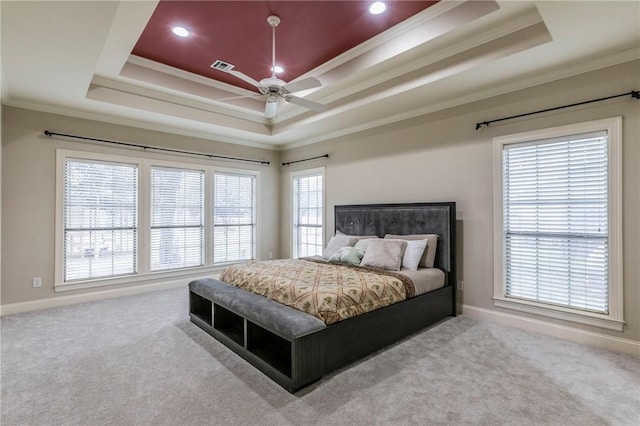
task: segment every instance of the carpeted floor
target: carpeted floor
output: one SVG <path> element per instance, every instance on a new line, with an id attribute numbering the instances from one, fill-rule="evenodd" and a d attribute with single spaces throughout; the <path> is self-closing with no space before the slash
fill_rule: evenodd
<path id="1" fill-rule="evenodd" d="M 328 377 L 293 396 L 188 321 L 187 289 L 178 289 L 3 317 L 1 327 L 1 379 L 0 421 L 1 425 L 204 425 L 299 425 L 442 424 L 541 425 L 638 425 L 640 421 L 640 361 L 634 357 L 583 346 L 490 323 L 478 322 L 458 315 Z"/>

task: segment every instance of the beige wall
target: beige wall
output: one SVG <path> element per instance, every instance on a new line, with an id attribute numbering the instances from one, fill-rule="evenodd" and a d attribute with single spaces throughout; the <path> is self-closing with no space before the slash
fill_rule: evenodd
<path id="1" fill-rule="evenodd" d="M 459 213 L 458 276 L 465 281 L 461 300 L 466 305 L 531 317 L 535 316 L 495 308 L 492 301 L 493 291 L 492 140 L 495 136 L 615 116 L 623 116 L 623 199 L 625 330 L 621 333 L 543 318 L 547 321 L 640 341 L 640 271 L 638 258 L 640 249 L 640 101 L 623 98 L 509 121 L 476 131 L 474 123 L 483 121 L 640 89 L 640 62 L 636 61 L 456 108 L 370 131 L 360 135 L 340 138 L 326 143 L 284 151 L 282 161 L 290 161 L 328 153 L 330 159 L 297 164 L 283 170 L 280 187 L 282 192 L 281 241 L 281 254 L 286 257 L 290 254 L 290 172 L 326 165 L 326 222 L 325 237 L 331 236 L 334 228 L 333 207 L 340 204 L 445 201 L 455 201 Z"/>
<path id="2" fill-rule="evenodd" d="M 0 191 L 2 187 L 2 96 L 1 92 L 2 84 L 2 65 L 0 60 Z M 3 302 L 1 288 L 2 290 L 2 251 L 0 247 L 0 307 Z M 0 244 L 2 240 L 2 202 L 1 191 L 0 194 Z"/>
<path id="3" fill-rule="evenodd" d="M 255 169 L 260 171 L 259 218 L 259 257 L 266 260 L 270 251 L 277 257 L 279 244 L 279 152 L 233 145 L 116 125 L 4 106 L 2 116 L 2 231 L 2 282 L 1 295 L 3 305 L 95 291 L 94 289 L 54 293 L 55 165 L 56 148 L 150 158 L 169 159 L 173 158 L 188 161 L 201 161 L 226 167 Z M 269 167 L 238 162 L 195 159 L 186 157 L 173 157 L 158 153 L 143 152 L 100 144 L 48 138 L 42 134 L 45 129 L 58 132 L 134 143 L 270 161 Z M 42 277 L 42 288 L 32 288 L 32 277 Z M 115 289 L 124 286 L 108 286 Z"/>
<path id="4" fill-rule="evenodd" d="M 2 107 L 2 268 L 2 304 L 8 304 L 57 297 L 53 290 L 54 259 L 55 149 L 60 148 L 126 155 L 165 156 L 88 143 L 48 139 L 41 134 L 45 129 L 95 137 L 249 158 L 267 159 L 273 164 L 261 168 L 261 204 L 260 257 L 288 257 L 290 253 L 290 172 L 326 165 L 326 236 L 331 235 L 333 228 L 333 207 L 338 204 L 440 201 L 456 201 L 459 213 L 458 230 L 458 274 L 466 286 L 460 298 L 465 305 L 529 317 L 537 317 L 493 307 L 492 139 L 496 136 L 613 116 L 624 116 L 623 199 L 625 330 L 620 333 L 544 318 L 540 319 L 586 330 L 640 341 L 640 220 L 640 101 L 623 98 L 509 121 L 476 131 L 474 127 L 476 122 L 624 92 L 640 88 L 640 60 L 475 103 L 319 144 L 290 150 L 280 153 L 9 107 Z M 279 168 L 278 163 L 325 154 L 331 158 Z M 36 276 L 43 277 L 43 288 L 33 289 L 30 280 Z M 224 166 L 242 166 L 236 163 L 223 162 Z"/>

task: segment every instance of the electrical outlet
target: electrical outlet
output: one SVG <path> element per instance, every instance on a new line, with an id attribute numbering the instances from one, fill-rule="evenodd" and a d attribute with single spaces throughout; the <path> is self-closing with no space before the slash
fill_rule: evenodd
<path id="1" fill-rule="evenodd" d="M 270 260 L 273 259 L 273 255 L 272 252 L 269 252 L 268 255 L 268 257 Z"/>
<path id="2" fill-rule="evenodd" d="M 463 286 L 463 281 L 461 280 L 457 280 L 457 290 L 463 291 L 464 287 Z"/>
<path id="3" fill-rule="evenodd" d="M 41 277 L 36 277 L 32 279 L 32 284 L 34 288 L 38 288 L 42 286 L 42 281 Z"/>

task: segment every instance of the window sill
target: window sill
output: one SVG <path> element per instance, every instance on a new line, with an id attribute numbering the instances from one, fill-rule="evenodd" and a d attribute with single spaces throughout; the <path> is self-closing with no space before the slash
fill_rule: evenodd
<path id="1" fill-rule="evenodd" d="M 611 330 L 618 331 L 622 331 L 624 326 L 624 321 L 611 318 L 606 315 L 581 311 L 541 304 L 534 302 L 506 298 L 494 297 L 494 306 L 509 309 L 558 319 Z"/>
<path id="2" fill-rule="evenodd" d="M 102 278 L 64 283 L 56 283 L 54 286 L 54 292 L 60 292 L 84 289 L 109 286 L 131 284 L 145 284 L 151 282 L 156 282 L 159 280 L 182 279 L 193 279 L 206 274 L 219 274 L 224 268 L 224 266 L 217 265 L 211 266 L 192 268 L 185 268 L 180 270 L 151 272 L 146 274 L 131 275 L 114 278 Z"/>

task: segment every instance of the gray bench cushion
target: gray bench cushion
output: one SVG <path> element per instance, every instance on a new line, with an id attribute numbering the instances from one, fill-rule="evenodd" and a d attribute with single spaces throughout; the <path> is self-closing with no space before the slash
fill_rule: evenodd
<path id="1" fill-rule="evenodd" d="M 292 339 L 306 335 L 326 327 L 323 321 L 313 316 L 297 310 L 264 297 L 244 290 L 215 279 L 199 279 L 189 283 L 190 290 L 241 315 L 250 320 L 285 337 Z"/>

